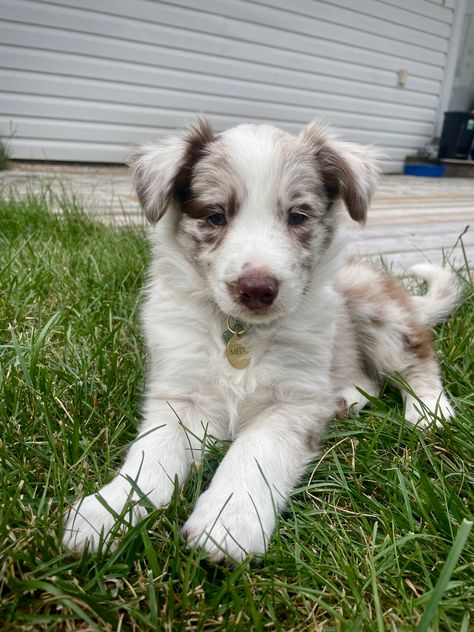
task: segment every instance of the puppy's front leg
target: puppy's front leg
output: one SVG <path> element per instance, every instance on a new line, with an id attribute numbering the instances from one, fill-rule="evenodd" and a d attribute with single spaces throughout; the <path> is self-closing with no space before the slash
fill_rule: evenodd
<path id="1" fill-rule="evenodd" d="M 249 554 L 264 552 L 274 529 L 277 515 L 310 459 L 315 455 L 319 437 L 334 411 L 331 406 L 316 406 L 313 401 L 312 406 L 290 405 L 272 406 L 251 423 L 242 428 L 216 472 L 208 490 L 201 495 L 192 514 L 184 526 L 183 531 L 191 545 L 205 550 L 211 559 L 218 560 L 226 556 L 240 561 Z"/>
<path id="2" fill-rule="evenodd" d="M 140 428 L 139 436 L 130 448 L 119 474 L 99 491 L 80 500 L 73 506 L 66 517 L 63 540 L 65 546 L 73 550 L 82 551 L 88 542 L 89 550 L 97 550 L 101 538 L 106 542 L 110 539 L 116 523 L 120 532 L 147 514 L 146 501 L 156 507 L 165 505 L 170 501 L 174 488 L 176 477 L 180 485 L 185 480 L 191 460 L 201 459 L 201 444 L 199 438 L 204 436 L 203 414 L 193 402 L 185 400 L 166 401 L 151 398 L 147 402 L 144 420 Z"/>

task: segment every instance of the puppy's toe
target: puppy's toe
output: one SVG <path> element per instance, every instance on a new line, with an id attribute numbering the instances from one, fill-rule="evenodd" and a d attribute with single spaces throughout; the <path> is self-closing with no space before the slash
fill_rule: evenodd
<path id="1" fill-rule="evenodd" d="M 109 541 L 111 531 L 115 523 L 115 517 L 100 502 L 96 495 L 91 495 L 77 502 L 70 510 L 65 519 L 63 538 L 63 545 L 67 548 L 73 551 L 80 552 L 87 548 L 91 552 L 98 550 L 100 541 L 105 542 Z"/>
<path id="2" fill-rule="evenodd" d="M 229 559 L 240 562 L 250 555 L 264 553 L 269 538 L 268 534 L 272 532 L 275 520 L 272 504 L 267 507 L 261 507 L 257 515 L 255 505 L 250 500 L 236 495 L 228 496 L 228 501 L 223 503 L 222 498 L 226 498 L 226 494 L 214 496 L 208 489 L 199 499 L 195 509 L 183 527 L 183 532 L 190 546 L 203 550 L 208 558 L 214 561 Z"/>
<path id="3" fill-rule="evenodd" d="M 79 553 L 87 549 L 91 552 L 98 551 L 103 545 L 113 549 L 111 542 L 113 538 L 122 534 L 132 525 L 136 523 L 147 514 L 146 509 L 135 502 L 130 501 L 126 490 L 114 481 L 107 485 L 99 493 L 90 495 L 76 502 L 67 514 L 64 525 L 63 544 L 66 548 Z"/>

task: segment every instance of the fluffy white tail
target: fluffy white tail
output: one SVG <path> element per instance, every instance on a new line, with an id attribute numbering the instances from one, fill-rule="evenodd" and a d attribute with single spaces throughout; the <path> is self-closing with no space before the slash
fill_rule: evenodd
<path id="1" fill-rule="evenodd" d="M 448 269 L 429 264 L 418 264 L 410 269 L 410 273 L 419 279 L 425 281 L 428 285 L 428 289 L 425 295 L 412 297 L 420 319 L 425 325 L 432 325 L 444 321 L 453 310 L 460 299 L 462 294 L 462 289 L 455 275 Z"/>

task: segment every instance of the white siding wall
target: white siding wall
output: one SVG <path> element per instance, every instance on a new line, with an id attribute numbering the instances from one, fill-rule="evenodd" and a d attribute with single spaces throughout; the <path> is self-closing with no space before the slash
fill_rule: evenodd
<path id="1" fill-rule="evenodd" d="M 432 136 L 441 88 L 456 0 L 218 0 L 9 0 L 0 0 L 0 131 L 14 130 L 13 156 L 19 158 L 111 162 L 125 162 L 130 144 L 162 135 L 189 122 L 195 112 L 205 112 L 218 131 L 241 121 L 271 121 L 293 132 L 316 116 L 323 116 L 342 129 L 346 139 L 377 144 L 388 156 L 383 165 L 386 171 L 400 171 L 405 155 Z M 397 71 L 404 69 L 408 74 L 405 88 L 397 87 Z"/>

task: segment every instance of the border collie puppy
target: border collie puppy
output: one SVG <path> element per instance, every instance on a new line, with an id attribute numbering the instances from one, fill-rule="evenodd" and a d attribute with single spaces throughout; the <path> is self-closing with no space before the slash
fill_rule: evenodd
<path id="1" fill-rule="evenodd" d="M 191 463 L 202 459 L 208 437 L 232 441 L 208 488 L 201 496 L 182 530 L 191 546 L 203 549 L 211 559 L 242 559 L 249 554 L 265 552 L 278 514 L 309 462 L 314 458 L 327 423 L 338 414 L 361 410 L 370 396 L 378 396 L 383 380 L 394 373 L 402 377 L 406 420 L 421 427 L 447 420 L 454 413 L 442 387 L 430 326 L 448 316 L 459 298 L 459 288 L 451 272 L 428 265 L 417 266 L 413 274 L 428 282 L 428 292 L 422 297 L 410 295 L 397 279 L 363 261 L 347 260 L 337 230 L 339 207 L 345 207 L 353 220 L 363 223 L 379 175 L 371 149 L 340 141 L 332 130 L 313 122 L 296 137 L 270 125 L 241 125 L 216 135 L 204 118 L 180 135 L 138 148 L 132 159 L 137 196 L 152 227 L 153 258 L 143 310 L 143 326 L 149 357 L 148 377 L 139 432 L 117 476 L 98 492 L 80 500 L 70 510 L 64 527 L 64 544 L 73 550 L 96 549 L 147 514 L 146 506 L 162 507 L 170 501 L 176 483 L 183 484 Z"/>

